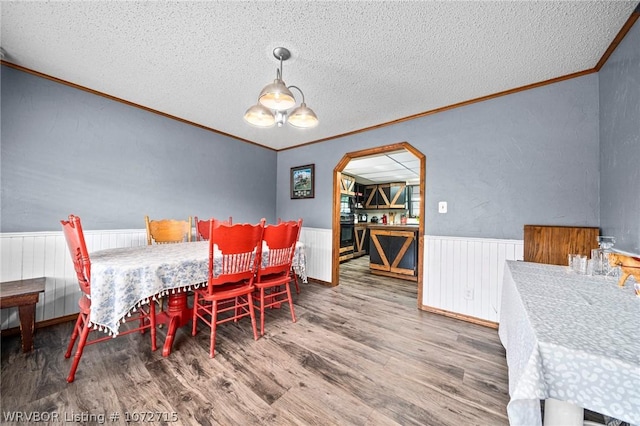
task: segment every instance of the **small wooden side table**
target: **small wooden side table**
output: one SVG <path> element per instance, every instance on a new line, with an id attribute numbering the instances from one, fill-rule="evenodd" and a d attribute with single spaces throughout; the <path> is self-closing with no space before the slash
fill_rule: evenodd
<path id="1" fill-rule="evenodd" d="M 0 309 L 14 307 L 18 307 L 22 342 L 22 348 L 23 352 L 29 352 L 33 350 L 33 335 L 35 323 L 35 308 L 39 298 L 39 293 L 44 292 L 46 279 L 43 277 L 35 278 L 0 283 Z"/>

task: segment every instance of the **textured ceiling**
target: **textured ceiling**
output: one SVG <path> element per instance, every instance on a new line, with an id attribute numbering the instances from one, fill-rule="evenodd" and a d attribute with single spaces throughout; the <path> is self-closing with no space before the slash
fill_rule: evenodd
<path id="1" fill-rule="evenodd" d="M 601 58 L 639 1 L 619 1 L 531 2 L 329 1 L 104 2 L 1 2 L 1 41 L 5 61 L 241 138 L 278 150 L 366 128 L 472 99 L 593 68 Z M 307 105 L 317 113 L 321 124 L 313 130 L 302 130 L 289 127 L 256 129 L 243 122 L 244 111 L 256 102 L 260 89 L 275 78 L 278 64 L 271 52 L 280 45 L 290 49 L 293 57 L 284 63 L 283 78 L 287 85 L 296 85 L 304 91 Z"/>

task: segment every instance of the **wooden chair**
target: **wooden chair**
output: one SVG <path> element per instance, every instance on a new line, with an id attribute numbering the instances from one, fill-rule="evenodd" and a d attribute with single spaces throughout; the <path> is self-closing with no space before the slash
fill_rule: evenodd
<path id="1" fill-rule="evenodd" d="M 149 216 L 145 216 L 146 229 L 147 233 L 147 241 L 148 245 L 157 244 L 167 244 L 187 242 L 192 242 L 192 219 L 190 215 L 186 221 L 172 219 L 150 220 Z M 164 298 L 160 297 L 156 299 L 161 311 L 164 312 Z"/>
<path id="2" fill-rule="evenodd" d="M 192 219 L 190 216 L 187 221 L 168 219 L 154 220 L 150 220 L 149 216 L 145 216 L 147 235 L 147 241 L 148 245 L 152 245 L 153 243 L 160 244 L 172 243 L 191 242 L 192 240 Z"/>
<path id="3" fill-rule="evenodd" d="M 85 242 L 80 218 L 71 214 L 67 221 L 61 220 L 62 227 L 75 269 L 78 281 L 82 294 L 79 301 L 80 311 L 65 354 L 65 358 L 69 358 L 79 335 L 80 337 L 77 348 L 67 380 L 69 383 L 74 381 L 76 371 L 85 346 L 112 339 L 112 336 L 105 336 L 88 341 L 88 336 L 92 329 L 89 320 L 91 309 L 91 302 L 90 298 L 91 290 L 91 264 L 89 254 Z M 138 326 L 121 332 L 117 335 L 120 336 L 138 331 L 143 332 L 150 328 L 152 350 L 156 351 L 156 332 L 155 305 L 151 303 L 146 307 L 138 308 L 138 315 L 130 317 L 126 322 L 139 321 Z"/>
<path id="4" fill-rule="evenodd" d="M 205 241 L 209 239 L 210 231 L 210 223 L 211 219 L 207 220 L 199 220 L 196 215 L 194 219 L 196 231 L 196 241 Z M 230 225 L 234 224 L 230 215 L 227 221 L 222 221 L 219 223 Z"/>
<path id="5" fill-rule="evenodd" d="M 258 340 L 252 294 L 255 288 L 254 281 L 260 259 L 265 218 L 256 225 L 244 224 L 226 225 L 212 219 L 210 223 L 209 254 L 209 268 L 207 286 L 194 291 L 192 335 L 196 336 L 197 322 L 198 318 L 211 328 L 210 345 L 210 358 L 215 357 L 215 341 L 217 325 L 230 321 L 236 321 L 245 316 L 250 316 L 254 335 L 254 339 Z"/>
<path id="6" fill-rule="evenodd" d="M 265 228 L 263 239 L 268 248 L 268 253 L 263 252 L 262 256 L 267 256 L 266 262 L 263 258 L 259 264 L 255 284 L 254 302 L 260 311 L 260 334 L 264 335 L 265 308 L 278 307 L 284 302 L 289 304 L 292 321 L 296 321 L 290 288 L 292 264 L 296 246 L 302 225 L 302 218 L 297 221 L 283 222 L 276 225 L 270 225 Z"/>

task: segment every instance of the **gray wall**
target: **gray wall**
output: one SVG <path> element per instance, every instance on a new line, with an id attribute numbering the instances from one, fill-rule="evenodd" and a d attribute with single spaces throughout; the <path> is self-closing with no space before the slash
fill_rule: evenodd
<path id="1" fill-rule="evenodd" d="M 637 23 L 598 75 L 593 74 L 327 142 L 276 152 L 251 145 L 3 66 L 1 74 L 1 231 L 58 230 L 58 220 L 70 213 L 81 215 L 87 229 L 141 228 L 144 213 L 154 217 L 233 216 L 239 221 L 252 221 L 263 215 L 269 219 L 303 217 L 307 227 L 331 228 L 332 170 L 346 152 L 406 141 L 427 155 L 426 233 L 436 235 L 522 239 L 522 226 L 529 223 L 544 224 L 598 226 L 601 214 L 603 232 L 618 237 L 617 247 L 637 250 L 640 245 L 640 174 L 640 132 L 639 29 Z M 311 163 L 316 165 L 316 198 L 292 201 L 289 197 L 289 167 Z M 437 201 L 449 202 L 449 214 L 437 214 Z"/>
<path id="2" fill-rule="evenodd" d="M 599 73 L 600 99 L 601 191 L 601 202 L 600 209 L 602 234 L 616 236 L 616 248 L 640 253 L 640 21 L 636 21 L 634 26 L 622 41 Z"/>
<path id="3" fill-rule="evenodd" d="M 598 75 L 592 74 L 557 83 L 338 139 L 278 152 L 278 176 L 277 211 L 280 216 L 303 217 L 307 226 L 331 229 L 332 172 L 339 160 L 348 152 L 405 141 L 409 143 L 426 155 L 426 233 L 432 235 L 522 239 L 524 224 L 599 226 L 599 139 L 598 116 Z M 315 162 L 316 178 L 316 198 L 307 200 L 289 200 L 289 167 Z M 448 214 L 437 214 L 438 201 L 448 201 Z"/>
<path id="4" fill-rule="evenodd" d="M 4 66 L 1 73 L 1 232 L 60 230 L 59 220 L 71 213 L 81 216 L 85 229 L 144 229 L 144 214 L 155 218 L 186 218 L 192 214 L 202 218 L 234 216 L 234 221 L 256 221 L 262 217 L 274 221 L 276 192 L 275 184 L 277 152 L 230 138 Z"/>

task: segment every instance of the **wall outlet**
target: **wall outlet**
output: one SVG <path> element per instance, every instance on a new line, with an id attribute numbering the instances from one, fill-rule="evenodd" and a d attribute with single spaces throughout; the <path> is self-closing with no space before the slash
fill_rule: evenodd
<path id="1" fill-rule="evenodd" d="M 473 300 L 474 296 L 474 292 L 473 288 L 467 288 L 465 292 L 465 299 L 468 300 Z"/>
<path id="2" fill-rule="evenodd" d="M 438 212 L 441 213 L 447 213 L 447 202 L 445 201 L 440 201 L 438 205 Z"/>

